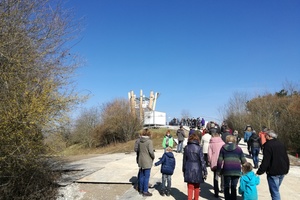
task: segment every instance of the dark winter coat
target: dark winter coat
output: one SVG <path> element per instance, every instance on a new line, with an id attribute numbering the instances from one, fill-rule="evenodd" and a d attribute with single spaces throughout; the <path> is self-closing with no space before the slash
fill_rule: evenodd
<path id="1" fill-rule="evenodd" d="M 255 172 L 259 175 L 263 174 L 265 172 L 269 175 L 273 176 L 280 175 L 284 175 L 288 173 L 289 171 L 290 164 L 286 149 L 284 145 L 281 142 L 274 138 L 275 139 L 267 140 L 267 141 L 264 145 L 263 155 L 263 159 L 261 164 L 257 172 Z"/>
<path id="2" fill-rule="evenodd" d="M 225 144 L 226 142 L 226 137 L 229 135 L 231 135 L 230 132 L 227 131 L 222 133 L 221 137 L 224 142 Z"/>
<path id="3" fill-rule="evenodd" d="M 172 152 L 167 152 L 165 153 L 164 153 L 162 157 L 159 161 L 155 163 L 155 166 L 157 166 L 161 164 L 162 164 L 161 169 L 161 173 L 164 174 L 169 175 L 173 175 L 176 163 L 174 155 Z"/>
<path id="4" fill-rule="evenodd" d="M 184 181 L 188 183 L 203 183 L 204 179 L 207 175 L 207 171 L 205 162 L 203 156 L 203 152 L 201 146 L 199 145 L 199 141 L 189 141 L 187 145 L 186 145 L 184 149 L 182 170 L 184 174 Z"/>
<path id="5" fill-rule="evenodd" d="M 252 134 L 249 139 L 248 144 L 249 142 L 249 147 L 252 148 L 261 148 L 261 142 L 260 138 L 256 133 L 252 133 Z"/>

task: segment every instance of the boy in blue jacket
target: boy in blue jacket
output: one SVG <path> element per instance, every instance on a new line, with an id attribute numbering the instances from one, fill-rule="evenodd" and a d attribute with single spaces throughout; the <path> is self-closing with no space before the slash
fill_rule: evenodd
<path id="1" fill-rule="evenodd" d="M 162 164 L 161 168 L 162 178 L 162 185 L 160 193 L 163 197 L 166 193 L 167 196 L 170 196 L 171 182 L 171 176 L 173 175 L 176 163 L 174 155 L 171 147 L 167 147 L 165 152 L 162 157 L 159 161 L 155 163 L 155 166 Z M 167 183 L 167 188 L 166 185 L 166 181 Z"/>
<path id="2" fill-rule="evenodd" d="M 260 182 L 260 180 L 259 176 L 255 175 L 256 174 L 252 171 L 253 167 L 250 162 L 247 162 L 243 164 L 242 167 L 243 174 L 240 180 L 239 194 L 241 194 L 243 198 L 243 200 L 258 200 L 258 197 L 257 186 Z"/>

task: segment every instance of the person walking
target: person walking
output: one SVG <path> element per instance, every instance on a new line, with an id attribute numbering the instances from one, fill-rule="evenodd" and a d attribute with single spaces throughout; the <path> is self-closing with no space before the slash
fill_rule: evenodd
<path id="1" fill-rule="evenodd" d="M 273 200 L 279 200 L 281 199 L 280 192 L 280 186 L 283 180 L 285 175 L 289 173 L 290 163 L 286 148 L 277 138 L 279 136 L 272 130 L 271 130 L 267 132 L 266 137 L 267 141 L 264 145 L 263 156 L 263 160 L 256 173 L 257 175 L 261 175 L 265 172 L 267 174 L 267 178 L 269 189 L 272 199 Z"/>
<path id="2" fill-rule="evenodd" d="M 173 149 L 174 140 L 173 139 L 172 135 L 170 134 L 170 130 L 167 130 L 167 131 L 163 139 L 162 146 L 164 148 L 164 152 L 166 152 L 166 148 L 169 147 L 172 149 Z"/>
<path id="3" fill-rule="evenodd" d="M 195 133 L 195 128 L 192 126 L 191 125 L 189 132 L 189 136 L 194 133 Z"/>
<path id="4" fill-rule="evenodd" d="M 155 157 L 154 153 L 153 144 L 151 138 L 150 139 L 151 134 L 149 130 L 148 129 L 144 129 L 141 137 L 138 149 L 138 164 L 140 168 L 139 179 L 139 187 L 140 191 L 138 192 L 144 196 L 152 196 L 152 194 L 148 190 L 150 175 L 152 164 L 153 166 L 153 161 Z"/>
<path id="5" fill-rule="evenodd" d="M 219 190 L 219 177 L 217 174 L 217 163 L 219 155 L 220 150 L 225 143 L 224 142 L 221 138 L 219 134 L 219 133 L 216 132 L 216 130 L 211 130 L 212 137 L 210 140 L 208 150 L 208 161 L 210 164 L 210 168 L 213 173 L 213 179 L 214 195 L 215 197 L 219 197 L 219 192 L 223 192 L 224 190 L 224 178 L 225 177 L 221 176 L 221 190 Z"/>
<path id="6" fill-rule="evenodd" d="M 162 157 L 159 161 L 155 163 L 155 166 L 157 166 L 161 164 L 162 182 L 162 186 L 160 192 L 160 193 L 163 197 L 166 193 L 167 196 L 170 196 L 171 186 L 171 178 L 174 172 L 175 167 L 176 163 L 172 148 L 170 146 L 166 148 L 166 152 L 164 153 Z M 167 188 L 166 185 L 166 181 L 167 183 Z"/>
<path id="7" fill-rule="evenodd" d="M 183 127 L 181 124 L 180 127 L 177 131 L 176 133 L 178 141 L 177 148 L 177 153 L 182 153 L 183 147 L 183 142 L 185 137 L 185 133 L 183 129 Z"/>
<path id="8" fill-rule="evenodd" d="M 242 150 L 237 144 L 236 146 L 236 137 L 232 135 L 228 135 L 226 138 L 226 144 L 222 146 L 221 150 L 220 151 L 218 160 L 217 165 L 217 173 L 219 174 L 224 175 L 224 192 L 225 200 L 236 200 L 237 198 L 237 192 L 236 190 L 239 178 L 241 175 L 241 164 L 243 164 L 247 161 Z"/>
<path id="9" fill-rule="evenodd" d="M 261 148 L 263 152 L 263 148 L 266 141 L 266 134 L 268 130 L 268 128 L 264 126 L 262 126 L 262 130 L 259 132 L 259 136 L 261 141 Z"/>
<path id="10" fill-rule="evenodd" d="M 248 142 L 250 137 L 252 134 L 253 129 L 252 128 L 250 125 L 247 125 L 244 131 L 244 142 L 247 143 L 247 147 L 249 155 L 250 157 L 251 153 L 249 150 L 250 149 L 249 144 Z"/>
<path id="11" fill-rule="evenodd" d="M 208 165 L 209 167 L 208 156 L 208 148 L 210 140 L 212 136 L 211 135 L 207 130 L 203 136 L 202 136 L 200 145 L 201 145 L 203 151 L 204 159 L 207 167 Z"/>
<path id="12" fill-rule="evenodd" d="M 226 143 L 226 139 L 228 135 L 232 135 L 230 134 L 230 130 L 231 129 L 227 128 L 223 130 L 225 131 L 221 133 L 221 137 L 224 142 Z"/>
<path id="13" fill-rule="evenodd" d="M 254 168 L 257 169 L 258 167 L 259 160 L 258 156 L 261 148 L 261 142 L 260 138 L 257 133 L 253 130 L 252 134 L 249 139 L 248 144 L 249 142 L 249 147 L 248 151 L 251 152 L 252 157 L 253 161 Z"/>
<path id="14" fill-rule="evenodd" d="M 258 186 L 260 182 L 260 180 L 259 176 L 255 175 L 255 173 L 251 170 L 253 170 L 253 166 L 248 162 L 247 162 L 242 165 L 242 170 L 243 174 L 241 177 L 240 181 L 239 194 L 241 194 L 243 198 L 243 200 L 258 200 L 257 184 Z"/>
<path id="15" fill-rule="evenodd" d="M 201 146 L 199 145 L 200 141 L 199 136 L 195 133 L 194 133 L 189 136 L 187 145 L 185 147 L 183 155 L 183 162 L 182 169 L 184 176 L 184 180 L 187 184 L 188 192 L 188 200 L 193 200 L 191 199 L 197 200 L 199 199 L 200 189 L 200 183 L 203 183 L 204 181 L 207 177 L 207 171 L 205 163 L 203 156 L 203 152 Z"/>
<path id="16" fill-rule="evenodd" d="M 241 139 L 239 136 L 239 134 L 237 130 L 234 130 L 233 134 L 236 138 L 237 142 L 236 141 L 237 145 L 238 145 Z"/>

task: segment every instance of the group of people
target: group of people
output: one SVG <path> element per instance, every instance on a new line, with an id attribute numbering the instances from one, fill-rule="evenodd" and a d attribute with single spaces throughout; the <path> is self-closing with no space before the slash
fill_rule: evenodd
<path id="1" fill-rule="evenodd" d="M 204 118 L 199 117 L 195 118 L 193 117 L 191 118 L 181 118 L 183 119 L 173 118 L 169 123 L 169 125 L 179 125 L 191 127 L 200 129 L 200 128 L 205 126 L 206 123 Z"/>
<path id="2" fill-rule="evenodd" d="M 184 180 L 187 184 L 188 200 L 198 200 L 200 192 L 200 184 L 206 180 L 208 172 L 206 167 L 209 167 L 213 173 L 213 180 L 214 196 L 219 198 L 219 193 L 224 192 L 225 200 L 237 200 L 237 193 L 242 195 L 243 199 L 252 200 L 258 199 L 258 192 L 256 187 L 260 182 L 259 175 L 266 173 L 270 193 L 273 200 L 280 200 L 279 188 L 284 177 L 289 172 L 289 160 L 286 149 L 282 143 L 278 140 L 275 132 L 264 127 L 262 131 L 257 135 L 250 125 L 246 127 L 245 132 L 252 132 L 249 137 L 244 138 L 247 143 L 247 147 L 253 159 L 253 165 L 247 161 L 245 156 L 241 148 L 238 144 L 238 138 L 229 128 L 225 128 L 221 134 L 218 129 L 212 128 L 199 135 L 197 132 L 189 133 L 187 145 L 183 148 L 183 142 L 185 138 L 185 133 L 182 126 L 176 131 L 177 141 L 177 153 L 183 153 L 183 160 L 182 171 L 184 176 Z M 144 196 L 153 196 L 148 190 L 151 167 L 155 158 L 149 129 L 145 129 L 140 138 L 136 141 L 135 149 L 137 153 L 137 162 L 140 168 L 138 176 L 139 192 Z M 168 130 L 163 139 L 162 146 L 164 149 L 164 153 L 160 160 L 154 163 L 155 166 L 161 165 L 162 181 L 162 186 L 160 190 L 160 194 L 169 196 L 171 193 L 171 179 L 176 165 L 176 161 L 173 153 L 173 149 L 175 144 L 174 139 Z M 261 148 L 263 149 L 263 158 L 260 166 L 258 166 L 258 154 Z M 257 169 L 256 174 L 252 169 Z"/>
<path id="3" fill-rule="evenodd" d="M 267 176 L 267 179 L 272 200 L 280 200 L 280 194 L 279 189 L 281 184 L 284 177 L 289 171 L 290 164 L 286 149 L 284 145 L 277 139 L 278 135 L 275 131 L 269 129 L 264 126 L 262 127 L 261 131 L 257 134 L 255 130 L 249 125 L 247 125 L 244 132 L 244 140 L 247 144 L 247 148 L 250 156 L 252 157 L 253 161 L 254 168 L 258 169 L 255 175 L 261 175 L 266 172 Z M 259 161 L 258 154 L 262 151 L 263 159 L 259 167 Z"/>

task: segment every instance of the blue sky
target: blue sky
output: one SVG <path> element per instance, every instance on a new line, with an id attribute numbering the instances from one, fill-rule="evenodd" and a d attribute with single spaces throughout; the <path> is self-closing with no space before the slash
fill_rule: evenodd
<path id="1" fill-rule="evenodd" d="M 91 97 L 82 107 L 88 108 L 100 105 L 118 98 L 128 98 L 128 92 L 132 90 L 138 96 L 141 89 L 147 97 L 152 91 L 161 93 L 157 101 L 156 111 L 166 112 L 168 118 L 180 117 L 183 110 L 188 111 L 192 117 L 203 117 L 209 120 L 221 120 L 220 109 L 224 107 L 235 92 L 248 92 L 252 94 L 280 91 L 286 81 L 299 84 L 300 70 L 300 0 L 263 0 L 162 0 L 71 0 L 66 5 L 74 8 L 78 18 L 85 17 L 85 26 L 80 42 L 72 49 L 86 59 L 86 65 L 77 70 L 78 89 L 82 94 L 90 93 Z"/>

